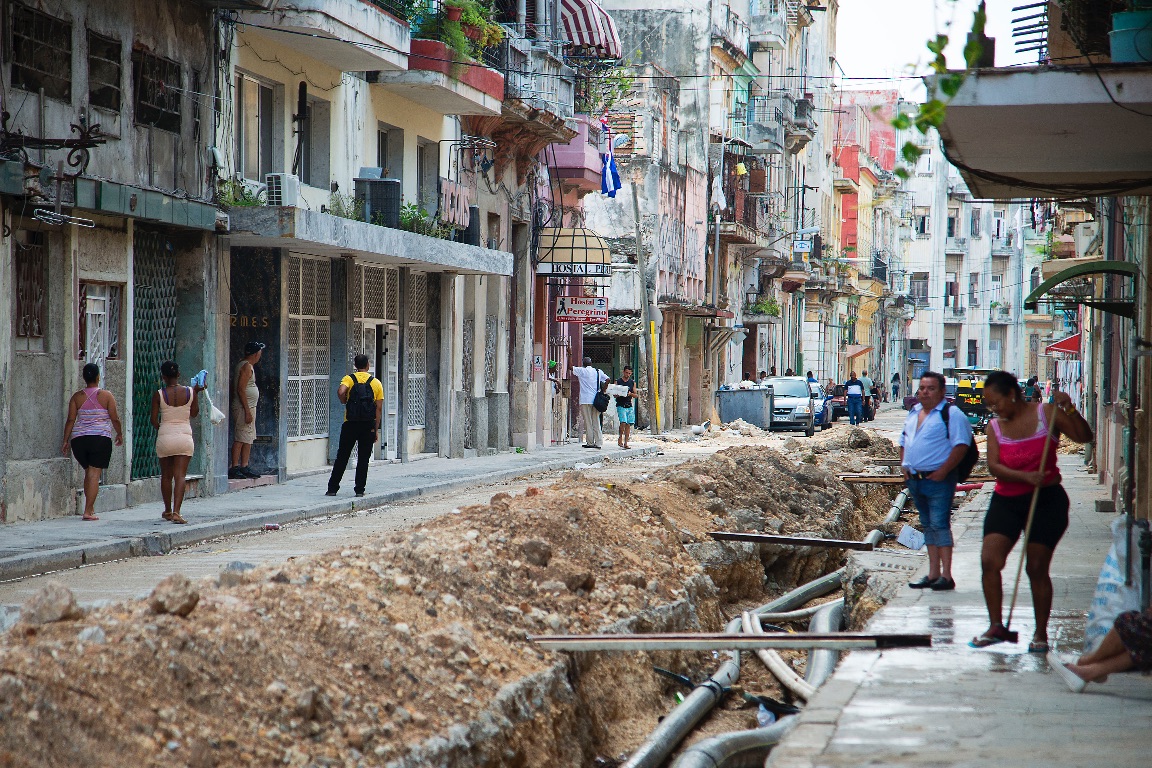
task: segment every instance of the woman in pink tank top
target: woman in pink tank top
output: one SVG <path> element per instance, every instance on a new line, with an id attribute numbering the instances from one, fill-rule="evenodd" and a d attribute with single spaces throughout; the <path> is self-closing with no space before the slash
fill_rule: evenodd
<path id="1" fill-rule="evenodd" d="M 1001 574 L 1009 554 L 1025 528 L 1033 493 L 1039 488 L 1034 518 L 1027 542 L 1026 568 L 1033 597 L 1035 629 L 1029 652 L 1048 653 L 1047 626 L 1054 592 L 1048 570 L 1054 551 L 1068 525 L 1069 499 L 1062 486 L 1057 454 L 1061 434 L 1080 444 L 1094 439 L 1091 428 L 1073 406 L 1067 393 L 1055 392 L 1052 404 L 1028 403 L 1015 376 L 1002 370 L 988 375 L 984 388 L 985 403 L 997 417 L 989 425 L 986 448 L 988 469 L 997 481 L 985 520 L 982 550 L 982 583 L 990 620 L 989 630 L 969 643 L 975 647 L 983 647 L 1007 640 L 1010 635 L 1002 622 L 1003 591 Z M 1046 442 L 1048 446 L 1042 474 L 1040 470 Z M 1046 440 L 1052 428 L 1052 440 Z"/>
<path id="2" fill-rule="evenodd" d="M 98 521 L 94 508 L 102 472 L 108 468 L 113 450 L 113 436 L 117 447 L 123 443 L 122 428 L 115 398 L 111 392 L 100 388 L 100 367 L 93 363 L 88 363 L 83 368 L 82 374 L 85 382 L 85 388 L 77 392 L 70 398 L 62 448 L 62 454 L 67 455 L 70 451 L 84 470 L 84 479 L 83 483 L 85 502 L 82 521 Z"/>

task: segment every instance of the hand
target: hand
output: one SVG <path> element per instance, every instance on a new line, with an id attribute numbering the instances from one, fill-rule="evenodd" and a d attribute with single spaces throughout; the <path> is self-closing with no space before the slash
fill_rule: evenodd
<path id="1" fill-rule="evenodd" d="M 201 385 L 196 383 L 193 387 L 194 394 L 206 390 L 206 386 Z"/>
<path id="2" fill-rule="evenodd" d="M 70 445 L 69 440 L 65 439 L 62 444 L 61 453 L 65 456 L 69 455 L 70 449 Z"/>
<path id="3" fill-rule="evenodd" d="M 942 468 L 940 468 L 928 475 L 928 479 L 937 482 L 941 482 L 945 481 L 950 473 L 950 470 L 946 471 Z"/>
<path id="4" fill-rule="evenodd" d="M 1020 481 L 1032 486 L 1040 486 L 1044 478 L 1044 474 L 1038 471 L 1032 472 L 1019 472 Z"/>
<path id="5" fill-rule="evenodd" d="M 114 444 L 117 446 L 123 446 L 123 434 L 117 434 L 114 440 Z"/>
<path id="6" fill-rule="evenodd" d="M 910 479 L 910 473 L 907 467 L 902 466 L 901 471 L 903 478 L 906 482 Z"/>
<path id="7" fill-rule="evenodd" d="M 245 415 L 245 424 L 252 424 L 254 421 L 254 415 L 251 410 L 246 410 Z"/>
<path id="8" fill-rule="evenodd" d="M 1057 408 L 1063 411 L 1072 407 L 1071 397 L 1067 392 L 1057 391 L 1053 395 L 1053 402 Z"/>

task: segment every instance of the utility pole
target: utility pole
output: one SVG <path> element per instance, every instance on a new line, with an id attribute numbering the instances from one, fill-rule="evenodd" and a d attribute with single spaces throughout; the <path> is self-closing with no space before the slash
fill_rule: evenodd
<path id="1" fill-rule="evenodd" d="M 651 418 L 652 435 L 661 433 L 656 369 L 657 361 L 656 337 L 654 323 L 651 316 L 649 295 L 647 261 L 643 244 L 641 222 L 637 188 L 639 181 L 635 176 L 632 181 L 632 193 L 637 261 L 641 282 L 641 306 L 643 330 L 642 337 L 646 371 L 648 398 L 648 411 Z"/>

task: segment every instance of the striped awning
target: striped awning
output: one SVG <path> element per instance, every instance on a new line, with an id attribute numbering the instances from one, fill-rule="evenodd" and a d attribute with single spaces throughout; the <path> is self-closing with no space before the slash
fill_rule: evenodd
<path id="1" fill-rule="evenodd" d="M 595 0 L 560 0 L 560 14 L 567 40 L 576 48 L 593 49 L 605 58 L 621 58 L 622 51 L 618 32 L 614 20 Z"/>

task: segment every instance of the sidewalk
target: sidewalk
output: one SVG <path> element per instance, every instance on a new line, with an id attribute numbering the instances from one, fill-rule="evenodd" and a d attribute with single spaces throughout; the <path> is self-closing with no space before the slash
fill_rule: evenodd
<path id="1" fill-rule="evenodd" d="M 459 459 L 427 458 L 405 464 L 375 463 L 370 467 L 366 496 L 355 498 L 352 489 L 354 468 L 348 468 L 339 497 L 326 497 L 328 472 L 213 497 L 186 500 L 181 513 L 190 523 L 180 526 L 161 520 L 162 501 L 104 513 L 98 522 L 82 522 L 78 516 L 4 526 L 0 538 L 0 582 L 95 563 L 140 556 L 162 554 L 176 548 L 227 535 L 260 529 L 270 523 L 280 524 L 374 507 L 424 495 L 447 492 L 472 486 L 505 481 L 542 472 L 574 468 L 577 464 L 655 454 L 661 446 L 652 443 L 625 451 L 607 443 L 603 450 L 582 449 L 578 443 L 541 449 L 531 453 L 502 453 L 492 456 Z"/>
<path id="2" fill-rule="evenodd" d="M 1025 652 L 1034 628 L 1030 596 L 1025 575 L 1013 623 L 1022 641 L 975 651 L 966 642 L 986 629 L 988 621 L 980 586 L 979 548 L 990 488 L 954 517 L 956 591 L 948 593 L 904 589 L 872 618 L 869 631 L 932 633 L 933 648 L 850 653 L 800 716 L 800 724 L 773 752 L 766 765 L 775 768 L 836 768 L 866 765 L 903 766 L 1148 766 L 1147 724 L 1152 721 L 1152 680 L 1137 673 L 1113 675 L 1106 684 L 1090 684 L 1083 694 L 1072 694 L 1042 656 Z M 1080 456 L 1060 457 L 1065 486 L 1072 501 L 1070 527 L 1055 554 L 1052 571 L 1055 592 L 1049 639 L 1058 654 L 1077 654 L 1081 649 L 1084 621 L 1111 538 L 1108 526 L 1114 516 L 1095 512 L 1094 503 L 1105 492 L 1082 467 Z M 1018 554 L 1014 551 L 1004 572 L 1006 611 Z"/>

